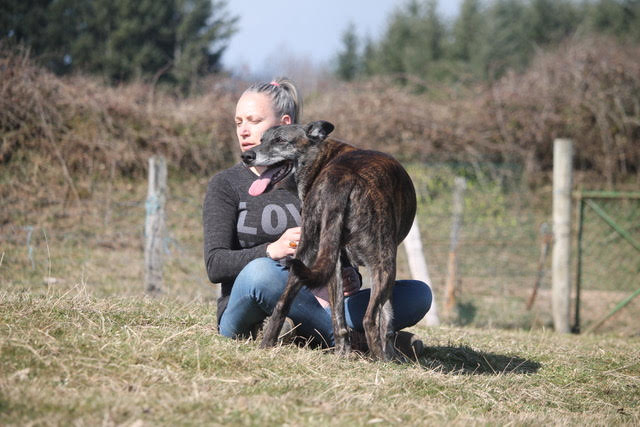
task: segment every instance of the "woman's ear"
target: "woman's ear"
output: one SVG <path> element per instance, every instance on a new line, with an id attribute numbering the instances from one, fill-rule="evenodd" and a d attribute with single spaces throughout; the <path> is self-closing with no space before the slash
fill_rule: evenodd
<path id="1" fill-rule="evenodd" d="M 288 125 L 292 124 L 292 120 L 290 116 L 287 114 L 286 114 L 282 116 L 280 122 L 281 125 Z"/>

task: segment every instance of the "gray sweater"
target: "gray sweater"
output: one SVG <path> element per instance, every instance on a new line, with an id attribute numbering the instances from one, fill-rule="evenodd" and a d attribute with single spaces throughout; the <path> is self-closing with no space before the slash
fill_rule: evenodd
<path id="1" fill-rule="evenodd" d="M 255 197 L 248 194 L 248 189 L 257 176 L 242 163 L 239 163 L 214 175 L 209 182 L 203 207 L 204 249 L 204 259 L 209 280 L 213 283 L 221 283 L 221 296 L 218 302 L 217 316 L 219 320 L 226 307 L 235 278 L 248 263 L 257 258 L 266 256 L 266 248 L 268 244 L 278 239 L 286 229 L 300 225 L 300 202 L 296 194 L 284 188 L 278 188 Z"/>

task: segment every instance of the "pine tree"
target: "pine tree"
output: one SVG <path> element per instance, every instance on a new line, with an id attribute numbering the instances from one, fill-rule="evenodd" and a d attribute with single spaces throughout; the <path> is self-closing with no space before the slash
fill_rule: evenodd
<path id="1" fill-rule="evenodd" d="M 337 61 L 336 75 L 341 79 L 347 81 L 353 80 L 361 73 L 362 69 L 361 60 L 359 52 L 359 42 L 354 23 L 350 23 L 342 36 L 343 50 L 338 54 Z"/>
<path id="2" fill-rule="evenodd" d="M 78 71 L 100 74 L 113 83 L 164 74 L 165 78 L 184 87 L 195 77 L 218 70 L 220 58 L 228 40 L 235 30 L 236 18 L 228 17 L 225 11 L 226 1 L 194 0 L 6 0 L 0 23 L 0 38 L 28 45 L 34 56 L 55 72 L 61 74 Z"/>

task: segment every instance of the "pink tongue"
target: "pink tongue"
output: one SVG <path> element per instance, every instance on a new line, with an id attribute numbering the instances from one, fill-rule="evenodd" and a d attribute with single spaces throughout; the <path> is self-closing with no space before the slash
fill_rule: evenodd
<path id="1" fill-rule="evenodd" d="M 272 168 L 268 169 L 261 174 L 260 177 L 253 182 L 248 191 L 249 194 L 253 196 L 258 196 L 264 192 L 271 181 L 272 177 L 279 168 Z"/>

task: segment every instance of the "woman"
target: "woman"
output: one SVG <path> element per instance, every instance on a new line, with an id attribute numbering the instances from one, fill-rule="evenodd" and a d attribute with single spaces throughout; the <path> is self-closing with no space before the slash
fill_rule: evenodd
<path id="1" fill-rule="evenodd" d="M 295 254 L 295 247 L 300 238 L 300 202 L 296 193 L 285 188 L 277 188 L 257 196 L 249 196 L 248 189 L 263 170 L 259 167 L 248 167 L 241 162 L 218 173 L 209 182 L 203 208 L 204 243 L 205 263 L 210 282 L 221 283 L 221 296 L 218 302 L 218 328 L 222 335 L 235 338 L 255 335 L 255 331 L 272 312 L 287 282 L 288 270 L 278 261 Z M 268 83 L 258 83 L 249 87 L 238 100 L 235 114 L 236 132 L 241 152 L 260 144 L 261 135 L 272 126 L 299 123 L 301 111 L 301 99 L 295 85 L 285 77 Z M 331 347 L 334 343 L 330 311 L 325 288 L 313 292 L 303 287 L 295 299 L 288 314 L 288 321 L 296 325 L 295 333 L 323 346 Z M 396 331 L 415 324 L 427 313 L 431 303 L 431 290 L 426 284 L 416 281 L 397 281 L 393 294 L 394 319 L 393 326 Z M 362 322 L 369 297 L 369 289 L 361 290 L 361 277 L 355 268 L 349 267 L 342 270 L 345 295 L 345 313 L 348 326 L 354 331 L 362 332 Z M 422 351 L 422 342 L 407 332 L 397 334 L 397 344 L 406 355 Z M 355 341 L 363 341 L 362 335 L 355 332 Z"/>

